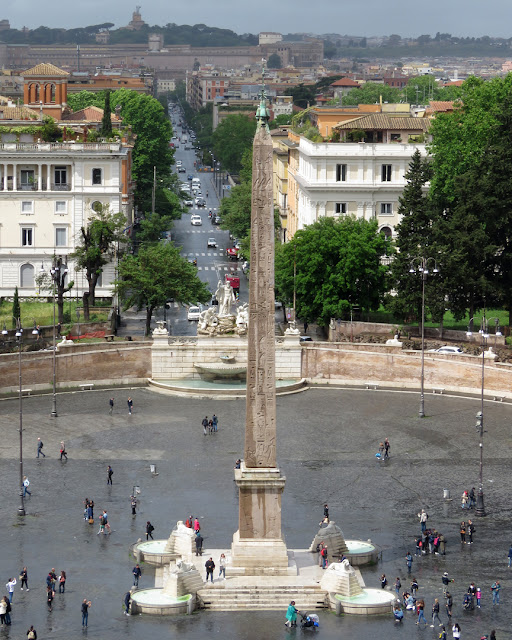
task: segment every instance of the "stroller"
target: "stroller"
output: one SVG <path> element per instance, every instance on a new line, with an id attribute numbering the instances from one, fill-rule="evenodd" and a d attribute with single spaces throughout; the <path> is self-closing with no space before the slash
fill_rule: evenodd
<path id="1" fill-rule="evenodd" d="M 308 614 L 305 611 L 303 615 L 301 612 L 301 629 L 310 628 L 319 628 L 319 617 L 315 614 Z"/>
<path id="2" fill-rule="evenodd" d="M 473 596 L 469 593 L 464 594 L 463 606 L 464 610 L 474 610 L 474 600 Z"/>

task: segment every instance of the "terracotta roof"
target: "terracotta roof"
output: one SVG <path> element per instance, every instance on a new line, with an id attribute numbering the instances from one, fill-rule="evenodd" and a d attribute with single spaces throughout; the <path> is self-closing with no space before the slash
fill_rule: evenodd
<path id="1" fill-rule="evenodd" d="M 459 80 L 455 81 L 446 82 L 442 85 L 445 87 L 452 86 L 462 86 L 464 80 Z"/>
<path id="2" fill-rule="evenodd" d="M 94 106 L 89 106 L 81 110 L 68 114 L 64 116 L 63 120 L 70 121 L 77 121 L 100 122 L 102 121 L 104 110 L 98 107 Z M 116 114 L 112 113 L 111 116 L 111 120 L 114 122 L 120 122 L 120 118 Z"/>
<path id="3" fill-rule="evenodd" d="M 5 120 L 23 120 L 27 119 L 34 120 L 38 120 L 40 115 L 36 111 L 23 106 L 10 107 L 6 106 L 0 106 L 0 123 Z"/>
<path id="4" fill-rule="evenodd" d="M 42 63 L 35 66 L 30 69 L 25 71 L 20 74 L 23 77 L 32 76 L 41 77 L 39 76 L 56 77 L 65 77 L 69 76 L 69 73 L 59 68 L 52 64 L 48 63 Z"/>
<path id="5" fill-rule="evenodd" d="M 427 114 L 430 114 L 438 112 L 448 112 L 454 110 L 454 101 L 431 101 L 429 105 L 427 106 L 426 111 Z"/>
<path id="6" fill-rule="evenodd" d="M 356 128 L 366 130 L 419 130 L 428 131 L 431 123 L 428 119 L 408 117 L 396 117 L 380 114 L 371 114 L 340 123 L 334 127 L 338 130 L 351 130 Z"/>
<path id="7" fill-rule="evenodd" d="M 360 88 L 361 85 L 357 82 L 349 78 L 344 77 L 336 81 L 329 86 L 336 87 L 355 87 Z"/>

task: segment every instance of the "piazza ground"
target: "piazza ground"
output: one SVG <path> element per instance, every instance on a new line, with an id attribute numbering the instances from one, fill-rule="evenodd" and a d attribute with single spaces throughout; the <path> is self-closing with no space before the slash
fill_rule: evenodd
<path id="1" fill-rule="evenodd" d="M 2 580 L 17 575 L 24 564 L 28 567 L 30 592 L 20 592 L 18 584 L 13 599 L 13 626 L 0 632 L 0 637 L 21 638 L 32 623 L 41 638 L 78 638 L 81 634 L 80 604 L 84 597 L 92 600 L 87 635 L 91 638 L 202 638 L 213 635 L 228 639 L 279 638 L 302 632 L 284 629 L 284 612 L 226 613 L 202 612 L 178 618 L 125 617 L 120 602 L 132 583 L 129 545 L 142 536 L 147 519 L 155 525 L 155 538 L 167 538 L 174 523 L 190 514 L 199 516 L 205 540 L 205 550 L 229 545 L 237 524 L 237 493 L 233 479 L 234 460 L 242 455 L 245 400 L 203 400 L 173 397 L 144 388 L 58 394 L 58 420 L 50 418 L 51 396 L 23 398 L 25 471 L 32 491 L 24 520 L 17 517 L 18 429 L 18 401 L 0 400 L 0 461 L 2 544 Z M 332 389 L 313 389 L 278 399 L 278 461 L 287 479 L 283 500 L 283 528 L 288 548 L 308 548 L 318 527 L 324 501 L 347 538 L 371 539 L 383 548 L 381 563 L 362 572 L 367 586 L 378 586 L 382 572 L 392 585 L 397 575 L 408 585 L 404 557 L 419 529 L 417 514 L 423 506 L 429 511 L 429 523 L 447 536 L 447 555 L 414 559 L 413 572 L 420 585 L 419 595 L 425 598 L 427 618 L 434 597 L 442 596 L 441 575 L 446 569 L 453 578 L 454 617 L 461 625 L 464 639 L 477 638 L 495 628 L 498 640 L 512 637 L 506 613 L 512 600 L 507 554 L 512 541 L 510 452 L 512 406 L 493 402 L 485 402 L 485 453 L 484 482 L 487 518 L 476 520 L 475 545 L 460 545 L 457 526 L 464 515 L 458 498 L 464 489 L 478 486 L 478 437 L 474 426 L 480 400 L 426 395 L 426 419 L 418 419 L 419 394 Z M 337 617 L 327 612 L 321 614 L 321 638 L 390 638 L 437 638 L 437 629 L 418 629 L 409 615 L 401 627 L 395 627 L 391 617 Z M 52 567 L 66 570 L 68 578 L 65 596 L 57 593 L 52 614 L 45 609 L 45 577 Z M 111 536 L 96 536 L 98 527 L 83 522 L 83 498 L 95 499 L 95 515 L 107 508 L 113 532 Z M 472 580 L 483 589 L 482 609 L 471 613 L 462 611 L 462 595 Z M 219 433 L 204 437 L 200 420 L 214 413 L 219 417 Z M 379 442 L 387 436 L 391 442 L 391 459 L 383 465 L 374 458 Z M 502 583 L 501 607 L 492 607 L 489 588 L 496 578 Z M 129 498 L 135 484 L 141 487 L 138 515 L 132 519 Z M 36 459 L 37 436 L 43 439 L 46 459 Z M 69 461 L 59 462 L 59 441 L 65 440 Z M 152 572 L 143 568 L 142 586 L 153 586 Z M 106 487 L 107 464 L 114 468 L 113 487 Z M 134 399 L 134 415 L 127 416 L 127 395 Z M 108 398 L 115 396 L 114 416 L 108 415 Z M 454 501 L 444 502 L 443 489 L 450 489 Z M 148 465 L 156 464 L 158 475 L 153 477 Z"/>

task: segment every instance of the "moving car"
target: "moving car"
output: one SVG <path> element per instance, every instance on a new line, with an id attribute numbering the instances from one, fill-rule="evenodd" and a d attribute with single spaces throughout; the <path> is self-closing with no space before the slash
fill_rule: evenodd
<path id="1" fill-rule="evenodd" d="M 185 206 L 192 207 L 194 203 L 192 199 L 190 198 L 188 198 L 184 200 L 184 201 Z"/>
<path id="2" fill-rule="evenodd" d="M 186 168 L 182 166 L 179 166 L 178 168 L 178 172 L 181 173 L 186 173 Z"/>
<path id="3" fill-rule="evenodd" d="M 182 161 L 178 160 L 176 162 L 176 166 L 179 167 L 182 165 Z"/>
<path id="4" fill-rule="evenodd" d="M 226 249 L 226 255 L 229 259 L 234 260 L 238 260 L 239 254 L 239 249 L 233 247 L 231 248 Z"/>
<path id="5" fill-rule="evenodd" d="M 461 354 L 464 352 L 463 351 L 460 347 L 456 346 L 445 345 L 439 348 L 429 350 L 429 352 L 434 352 L 444 354 Z"/>
<path id="6" fill-rule="evenodd" d="M 196 214 L 191 216 L 191 224 L 197 226 L 201 226 L 202 224 L 202 220 L 201 216 Z"/>
<path id="7" fill-rule="evenodd" d="M 212 224 L 217 225 L 219 225 L 221 222 L 221 217 L 217 215 L 212 217 Z"/>
<path id="8" fill-rule="evenodd" d="M 199 197 L 197 198 L 196 199 L 196 205 L 199 207 L 206 207 L 206 200 L 203 198 Z"/>
<path id="9" fill-rule="evenodd" d="M 306 335 L 307 336 L 300 336 L 299 339 L 300 343 L 308 342 L 312 341 L 312 339 L 311 337 Z"/>
<path id="10" fill-rule="evenodd" d="M 190 173 L 187 177 L 188 180 L 191 181 L 193 180 L 193 175 L 191 174 Z"/>
<path id="11" fill-rule="evenodd" d="M 192 306 L 188 308 L 187 316 L 187 320 L 191 321 L 195 321 L 199 320 L 200 313 L 201 313 L 200 307 L 196 306 Z"/>
<path id="12" fill-rule="evenodd" d="M 215 238 L 211 237 L 207 239 L 207 247 L 210 248 L 217 248 L 217 242 Z"/>

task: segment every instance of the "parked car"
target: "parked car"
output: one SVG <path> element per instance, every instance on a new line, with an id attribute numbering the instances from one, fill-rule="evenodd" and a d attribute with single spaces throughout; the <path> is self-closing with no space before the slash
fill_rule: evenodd
<path id="1" fill-rule="evenodd" d="M 215 238 L 214 237 L 210 237 L 207 241 L 207 247 L 210 248 L 217 248 L 217 242 Z"/>
<path id="2" fill-rule="evenodd" d="M 307 336 L 300 336 L 299 340 L 301 344 L 302 343 L 313 341 L 311 337 L 306 335 Z"/>
<path id="3" fill-rule="evenodd" d="M 191 224 L 197 226 L 201 226 L 202 224 L 202 220 L 201 216 L 196 214 L 191 216 Z"/>
<path id="4" fill-rule="evenodd" d="M 463 353 L 463 351 L 460 347 L 456 346 L 445 345 L 439 348 L 429 350 L 429 352 L 434 352 L 444 354 L 459 354 Z"/>
<path id="5" fill-rule="evenodd" d="M 199 320 L 200 315 L 201 311 L 200 307 L 196 306 L 192 306 L 188 308 L 187 316 L 187 320 L 191 321 L 195 321 Z"/>
<path id="6" fill-rule="evenodd" d="M 219 225 L 221 222 L 222 221 L 220 216 L 217 215 L 212 217 L 212 224 L 217 225 Z"/>

